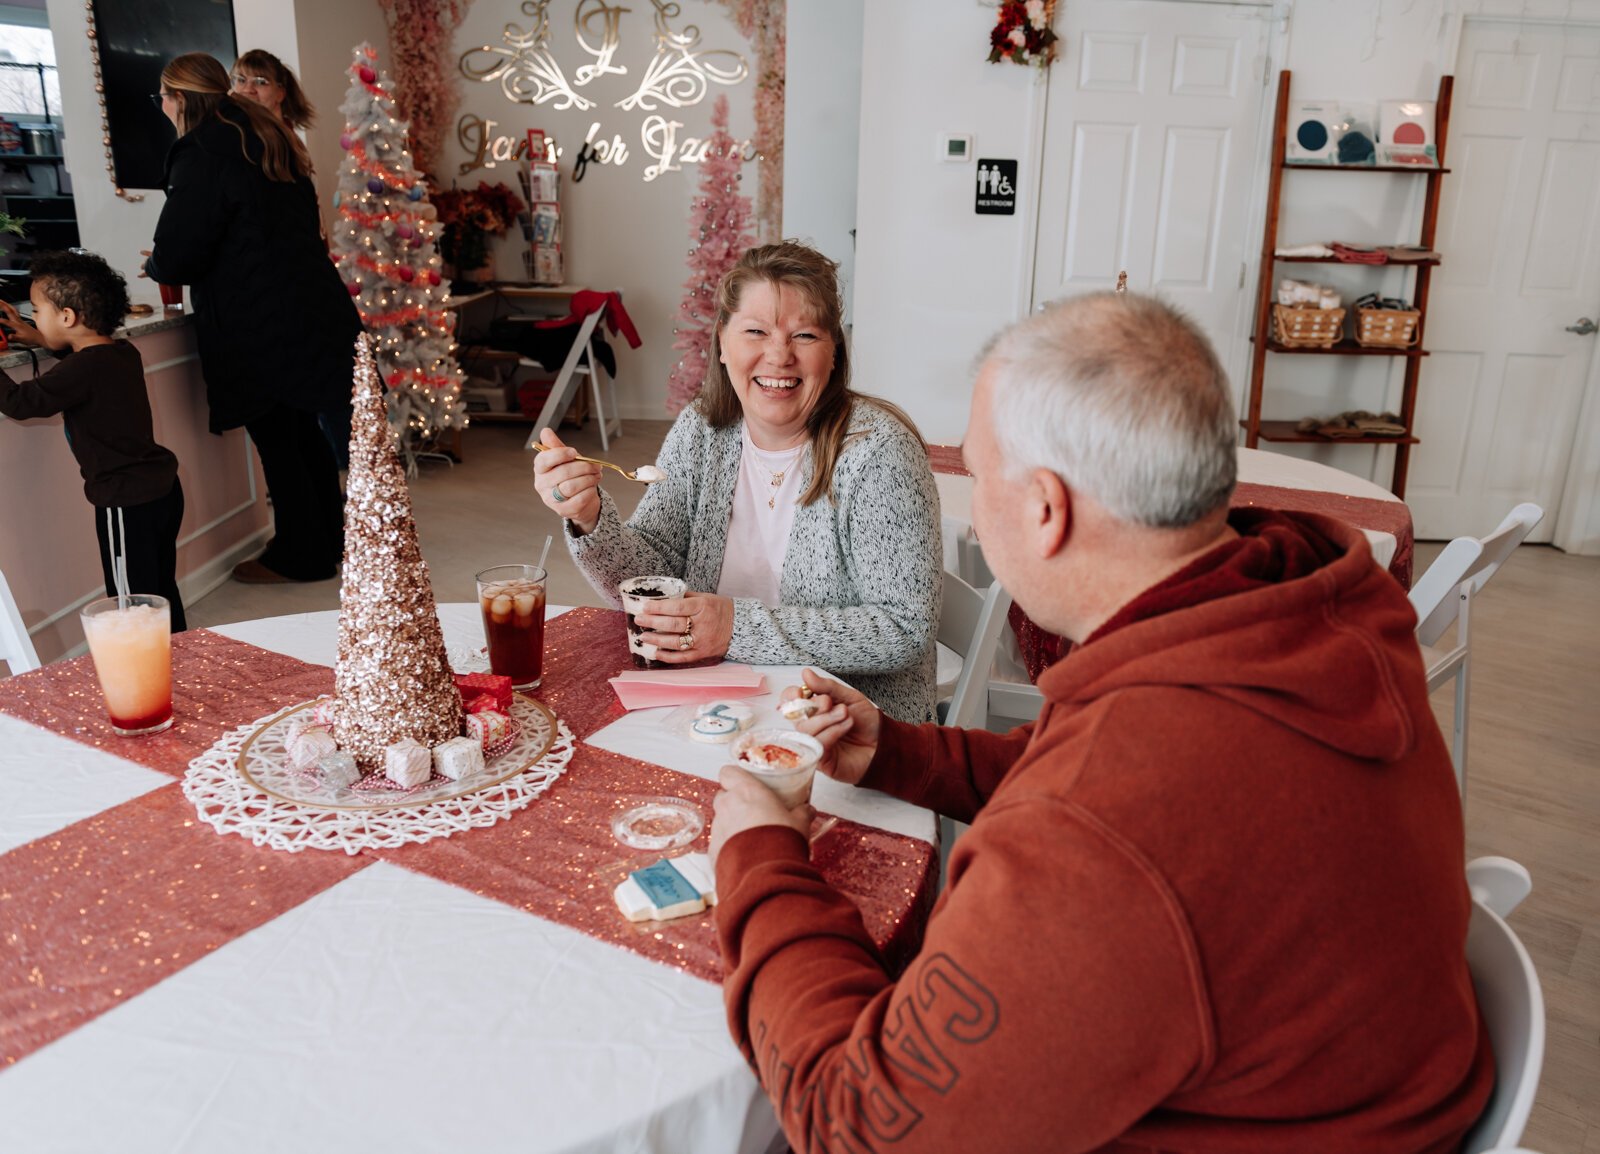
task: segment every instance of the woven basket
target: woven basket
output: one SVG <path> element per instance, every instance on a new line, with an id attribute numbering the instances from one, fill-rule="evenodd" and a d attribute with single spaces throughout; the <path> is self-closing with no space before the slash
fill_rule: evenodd
<path id="1" fill-rule="evenodd" d="M 1326 309 L 1273 305 L 1274 338 L 1278 344 L 1287 347 L 1312 347 L 1329 348 L 1343 337 L 1344 308 Z"/>
<path id="2" fill-rule="evenodd" d="M 1356 329 L 1356 339 L 1361 346 L 1403 348 L 1410 347 L 1417 343 L 1419 332 L 1420 310 L 1359 308 Z"/>
<path id="3" fill-rule="evenodd" d="M 1273 304 L 1272 309 L 1272 336 L 1278 344 L 1295 349 L 1331 349 L 1344 335 L 1344 309 L 1298 309 L 1287 304 Z"/>

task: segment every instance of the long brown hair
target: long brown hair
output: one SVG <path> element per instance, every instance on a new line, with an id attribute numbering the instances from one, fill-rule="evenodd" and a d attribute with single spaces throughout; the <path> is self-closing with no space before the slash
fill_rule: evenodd
<path id="1" fill-rule="evenodd" d="M 232 96 L 229 75 L 217 60 L 204 53 L 190 53 L 174 58 L 163 71 L 160 80 L 162 87 L 180 96 L 179 135 L 186 135 L 212 116 L 229 125 L 240 137 L 241 154 L 250 159 L 245 130 L 234 117 L 221 115 L 225 107 L 237 110 L 264 148 L 259 165 L 268 179 L 289 182 L 312 173 L 311 162 L 301 142 L 276 115 L 252 100 Z"/>
<path id="2" fill-rule="evenodd" d="M 697 403 L 700 414 L 713 428 L 727 428 L 742 419 L 744 411 L 721 358 L 721 335 L 750 284 L 764 283 L 797 291 L 807 303 L 813 324 L 827 332 L 834 348 L 833 369 L 805 423 L 814 461 L 811 482 L 799 499 L 806 506 L 824 496 L 833 501 L 832 483 L 835 466 L 845 447 L 854 406 L 858 401 L 880 408 L 917 433 L 914 423 L 899 407 L 881 399 L 860 394 L 850 388 L 849 348 L 842 322 L 843 308 L 837 277 L 837 263 L 803 243 L 791 240 L 748 249 L 720 282 L 716 293 L 717 313 L 711 336 L 706 375 Z"/>
<path id="3" fill-rule="evenodd" d="M 314 125 L 315 110 L 298 83 L 293 73 L 279 58 L 267 51 L 258 49 L 248 51 L 239 57 L 234 66 L 233 75 L 254 73 L 262 75 L 278 84 L 285 92 L 279 111 L 283 121 L 293 129 L 304 129 Z"/>

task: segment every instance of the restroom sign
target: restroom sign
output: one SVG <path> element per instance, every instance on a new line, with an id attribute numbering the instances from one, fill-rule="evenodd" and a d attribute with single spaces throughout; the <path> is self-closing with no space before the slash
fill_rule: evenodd
<path id="1" fill-rule="evenodd" d="M 975 212 L 981 215 L 1015 215 L 1018 177 L 1018 161 L 1010 159 L 980 159 L 977 164 Z"/>

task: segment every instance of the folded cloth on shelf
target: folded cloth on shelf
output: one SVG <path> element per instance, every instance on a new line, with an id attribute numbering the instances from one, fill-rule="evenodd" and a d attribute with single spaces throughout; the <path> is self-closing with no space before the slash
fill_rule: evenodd
<path id="1" fill-rule="evenodd" d="M 1334 241 L 1330 246 L 1336 259 L 1346 263 L 1373 264 L 1386 264 L 1389 258 L 1384 249 L 1368 246 L 1350 245 Z"/>
<path id="2" fill-rule="evenodd" d="M 1297 423 L 1296 430 L 1302 433 L 1314 434 L 1333 439 L 1354 439 L 1372 435 L 1387 436 L 1403 436 L 1408 431 L 1395 413 L 1374 414 L 1370 412 L 1358 410 L 1345 412 L 1331 418 L 1307 417 Z"/>
<path id="3" fill-rule="evenodd" d="M 1308 243 L 1299 245 L 1281 246 L 1276 249 L 1274 255 L 1278 257 L 1307 257 L 1324 258 L 1333 256 L 1333 250 L 1324 244 L 1316 243 Z"/>

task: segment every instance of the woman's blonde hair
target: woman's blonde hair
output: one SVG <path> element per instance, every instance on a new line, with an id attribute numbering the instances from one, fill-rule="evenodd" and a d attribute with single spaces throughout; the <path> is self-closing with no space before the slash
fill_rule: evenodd
<path id="1" fill-rule="evenodd" d="M 234 75 L 244 72 L 260 74 L 277 83 L 285 92 L 279 112 L 284 122 L 294 129 L 307 129 L 315 123 L 315 110 L 290 69 L 276 56 L 264 50 L 250 50 L 239 57 L 234 66 Z"/>
<path id="2" fill-rule="evenodd" d="M 233 96 L 228 73 L 219 62 L 205 53 L 189 53 L 173 59 L 162 72 L 160 82 L 163 87 L 181 97 L 178 124 L 179 136 L 187 134 L 208 118 L 213 117 L 228 125 L 239 135 L 242 155 L 250 159 L 245 130 L 236 120 L 220 114 L 226 103 L 242 113 L 248 125 L 264 148 L 258 164 L 269 179 L 286 183 L 313 173 L 310 159 L 298 137 L 272 112 L 251 100 Z"/>
<path id="3" fill-rule="evenodd" d="M 796 291 L 807 302 L 813 323 L 826 332 L 834 347 L 833 368 L 806 423 L 814 467 L 810 484 L 801 495 L 800 504 L 807 505 L 824 496 L 833 501 L 832 483 L 835 466 L 845 447 L 852 412 L 857 401 L 882 409 L 917 434 L 915 424 L 900 408 L 884 400 L 859 394 L 850 388 L 849 349 L 842 323 L 843 308 L 838 283 L 836 262 L 803 243 L 791 240 L 748 249 L 719 283 L 716 293 L 717 312 L 711 335 L 707 371 L 697 403 L 702 417 L 714 428 L 726 428 L 743 418 L 743 409 L 721 358 L 721 335 L 750 284 L 763 283 Z"/>

